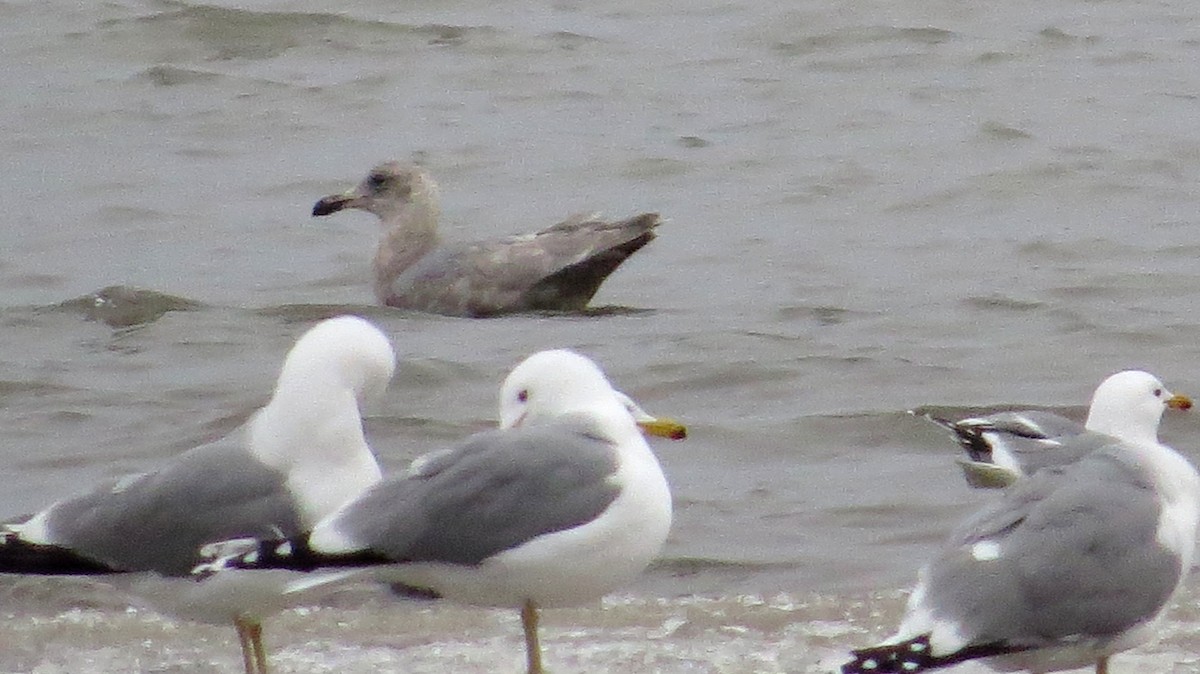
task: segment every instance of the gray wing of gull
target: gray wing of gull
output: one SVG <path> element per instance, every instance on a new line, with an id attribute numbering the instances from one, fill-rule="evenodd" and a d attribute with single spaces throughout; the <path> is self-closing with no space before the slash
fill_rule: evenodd
<path id="1" fill-rule="evenodd" d="M 1087 433 L 1084 426 L 1072 420 L 1053 413 L 1041 411 L 1020 411 L 995 413 L 952 422 L 930 417 L 935 422 L 951 430 L 969 458 L 959 461 L 970 486 L 981 488 L 996 488 L 1006 486 L 1022 476 L 1031 474 L 1043 468 L 1073 463 L 1095 448 L 1096 444 L 1075 442 L 1075 439 Z M 1016 470 L 999 457 L 1008 456 L 1016 465 Z"/>
<path id="2" fill-rule="evenodd" d="M 1031 475 L 1044 468 L 1069 465 L 1078 461 L 1091 452 L 1111 441 L 1110 437 L 1086 431 L 1083 426 L 1064 418 L 1059 418 L 1063 424 L 1057 427 L 1043 426 L 1050 435 L 1043 441 L 1029 440 L 1010 436 L 1004 440 L 1025 475 Z"/>
<path id="3" fill-rule="evenodd" d="M 599 516 L 619 494 L 620 488 L 613 479 L 617 468 L 617 452 L 611 444 L 589 434 L 587 425 L 568 420 L 559 423 L 478 434 L 456 449 L 419 460 L 411 474 L 387 479 L 345 508 L 326 523 L 363 547 L 397 562 L 440 562 L 471 566 L 539 536 L 580 526 Z"/>
<path id="4" fill-rule="evenodd" d="M 199 548 L 207 543 L 240 537 L 265 537 L 298 535 L 301 531 L 300 518 L 282 473 L 259 462 L 236 442 L 225 440 L 190 450 L 159 471 L 106 482 L 87 493 L 51 505 L 47 525 L 53 543 L 122 571 L 153 571 L 167 575 L 185 575 L 200 561 Z"/>
<path id="5" fill-rule="evenodd" d="M 537 233 L 493 241 L 457 245 L 449 244 L 434 249 L 401 273 L 391 283 L 384 303 L 396 307 L 463 315 L 483 315 L 526 310 L 580 309 L 590 300 L 604 280 L 627 258 L 655 237 L 653 230 L 659 223 L 657 214 L 644 214 L 622 221 L 610 222 L 587 218 L 574 218 Z"/>
<path id="6" fill-rule="evenodd" d="M 1109 439 L 1109 447 L 1097 449 L 1073 466 L 1048 468 L 1016 483 L 1002 497 L 962 524 L 923 575 L 926 586 L 924 603 L 937 618 L 959 623 L 961 631 L 976 643 L 1000 642 L 1040 645 L 1081 635 L 1102 638 L 1115 636 L 1158 613 L 1175 588 L 1182 572 L 1180 555 L 1155 540 L 1162 506 L 1144 469 L 1114 448 L 1117 441 Z M 973 545 L 989 541 L 1000 545 L 1000 557 L 982 561 L 973 554 Z"/>
<path id="7" fill-rule="evenodd" d="M 1070 419 L 1053 413 L 1041 411 L 1002 412 L 950 421 L 929 417 L 933 421 L 953 431 L 972 459 L 978 461 L 991 461 L 988 448 L 975 446 L 971 441 L 974 435 L 986 432 L 994 434 L 1008 447 L 1021 456 L 1039 454 L 1048 448 L 1059 446 L 1061 442 L 1046 443 L 1073 437 L 1087 432 L 1083 425 Z"/>
<path id="8" fill-rule="evenodd" d="M 1025 436 L 1049 438 L 1082 434 L 1085 430 L 1083 424 L 1058 414 L 1040 410 L 999 412 L 977 418 L 989 422 L 998 429 Z"/>

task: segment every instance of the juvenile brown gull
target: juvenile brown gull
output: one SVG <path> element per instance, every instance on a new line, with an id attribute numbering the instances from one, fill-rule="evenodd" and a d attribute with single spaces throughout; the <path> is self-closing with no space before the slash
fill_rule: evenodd
<path id="1" fill-rule="evenodd" d="M 323 216 L 352 207 L 376 214 L 385 230 L 374 259 L 374 290 L 380 302 L 393 307 L 457 316 L 481 317 L 522 311 L 583 309 L 607 277 L 627 258 L 652 240 L 660 220 L 657 214 L 645 213 L 614 223 L 580 215 L 538 232 L 503 239 L 463 243 L 442 243 L 438 231 L 440 208 L 437 186 L 427 172 L 415 166 L 389 162 L 376 166 L 358 186 L 345 193 L 323 197 L 313 208 L 313 216 Z"/>
<path id="2" fill-rule="evenodd" d="M 6 525 L 0 535 L 0 572 L 47 575 L 80 574 L 125 574 L 102 579 L 127 588 L 161 610 L 189 620 L 236 625 L 246 674 L 267 673 L 267 656 L 261 641 L 262 619 L 288 605 L 291 575 L 239 573 L 195 583 L 187 574 L 200 561 L 199 550 L 206 543 L 244 536 L 294 535 L 306 530 L 381 479 L 380 470 L 363 436 L 360 405 L 382 394 L 394 371 L 395 355 L 386 337 L 366 321 L 349 316 L 326 320 L 306 332 L 288 353 L 270 402 L 242 427 L 220 441 L 187 451 L 158 471 L 109 481 L 82 495 L 56 502 L 23 523 Z"/>
<path id="3" fill-rule="evenodd" d="M 595 363 L 571 351 L 557 350 L 537 353 L 516 367 L 503 383 L 500 394 L 501 428 L 476 435 L 455 449 L 433 453 L 413 463 L 408 472 L 386 480 L 320 523 L 310 534 L 285 540 L 235 541 L 211 549 L 215 561 L 197 572 L 221 576 L 227 568 L 316 570 L 355 567 L 373 569 L 377 579 L 472 605 L 519 608 L 524 626 L 528 673 L 542 672 L 538 627 L 539 608 L 578 605 L 598 598 L 638 576 L 663 547 L 671 521 L 671 496 L 660 466 L 624 404 Z"/>
<path id="4" fill-rule="evenodd" d="M 1110 378 L 1101 388 L 1103 406 L 1092 405 L 1093 432 L 1066 438 L 1064 444 L 1083 442 L 1093 446 L 1078 462 L 1045 468 L 1017 481 L 996 500 L 967 519 L 920 572 L 898 632 L 883 645 L 856 650 L 852 661 L 842 666 L 843 674 L 913 673 L 982 658 L 994 669 L 1042 673 L 1093 665 L 1098 674 L 1107 673 L 1109 657 L 1149 639 L 1191 565 L 1200 510 L 1200 477 L 1187 459 L 1156 440 L 1158 423 L 1170 400 L 1176 400 L 1156 378 L 1144 372 L 1127 371 Z"/>

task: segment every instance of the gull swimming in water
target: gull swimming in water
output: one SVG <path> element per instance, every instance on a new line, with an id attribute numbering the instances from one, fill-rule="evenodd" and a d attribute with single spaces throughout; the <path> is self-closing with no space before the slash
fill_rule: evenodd
<path id="1" fill-rule="evenodd" d="M 325 216 L 351 207 L 376 214 L 385 230 L 374 259 L 374 290 L 379 301 L 388 306 L 447 315 L 481 317 L 524 311 L 583 309 L 609 275 L 630 256 L 655 238 L 660 216 L 647 212 L 618 222 L 578 216 L 534 233 L 493 240 L 464 243 L 442 243 L 438 230 L 440 208 L 437 185 L 429 174 L 417 166 L 389 162 L 377 165 L 359 185 L 345 193 L 324 197 L 313 206 L 313 216 Z"/>
<path id="2" fill-rule="evenodd" d="M 1173 396 L 1156 377 L 1144 372 L 1126 371 L 1105 381 L 1093 402 L 1088 433 L 1065 439 L 1064 444 L 1083 442 L 1091 448 L 1075 463 L 1044 468 L 1019 480 L 959 526 L 919 575 L 898 632 L 883 645 L 855 650 L 852 661 L 842 666 L 842 674 L 916 673 L 981 658 L 994 669 L 1043 673 L 1092 665 L 1098 674 L 1106 674 L 1111 655 L 1135 646 L 1149 638 L 1191 566 L 1200 511 L 1200 476 L 1188 460 L 1156 439 L 1159 420 L 1168 405 L 1187 407 L 1185 396 Z"/>
<path id="3" fill-rule="evenodd" d="M 500 390 L 501 428 L 477 434 L 453 450 L 434 452 L 414 462 L 407 473 L 389 478 L 323 521 L 306 536 L 252 541 L 232 541 L 209 550 L 214 561 L 196 569 L 200 575 L 222 575 L 226 569 L 287 569 L 307 571 L 364 567 L 379 580 L 470 605 L 519 608 L 524 626 L 528 674 L 543 672 L 538 632 L 539 608 L 572 606 L 599 598 L 637 577 L 662 549 L 671 523 L 671 493 L 658 463 L 623 401 L 594 362 L 569 350 L 534 353 L 507 376 Z"/>
<path id="4" fill-rule="evenodd" d="M 159 470 L 103 483 L 87 493 L 56 502 L 25 521 L 0 527 L 0 573 L 50 575 L 91 574 L 126 588 L 159 609 L 182 618 L 204 622 L 232 624 L 237 628 L 246 674 L 268 674 L 267 655 L 261 640 L 263 618 L 287 606 L 290 574 L 275 577 L 243 573 L 196 583 L 189 576 L 203 545 L 233 537 L 291 535 L 305 531 L 380 480 L 381 471 L 362 433 L 361 405 L 382 395 L 392 376 L 396 358 L 388 340 L 379 330 L 361 318 L 345 316 L 321 322 L 302 336 L 287 355 L 270 402 L 225 439 L 184 452 Z"/>

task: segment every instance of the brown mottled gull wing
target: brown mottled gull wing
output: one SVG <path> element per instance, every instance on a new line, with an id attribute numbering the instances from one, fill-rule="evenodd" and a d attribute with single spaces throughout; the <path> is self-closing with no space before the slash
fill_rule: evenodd
<path id="1" fill-rule="evenodd" d="M 484 316 L 531 310 L 578 310 L 584 308 L 608 276 L 626 259 L 653 239 L 660 218 L 655 214 L 643 214 L 623 221 L 609 222 L 592 219 L 568 221 L 534 234 L 457 246 L 452 245 L 437 247 L 391 281 L 384 302 L 390 306 L 455 315 Z"/>

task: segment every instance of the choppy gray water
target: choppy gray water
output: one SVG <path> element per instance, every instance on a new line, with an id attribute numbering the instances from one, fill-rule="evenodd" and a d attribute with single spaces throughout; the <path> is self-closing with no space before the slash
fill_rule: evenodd
<path id="1" fill-rule="evenodd" d="M 66 3 L 0 2 L 0 182 L 5 218 L 0 247 L 0 513 L 28 512 L 105 476 L 146 468 L 231 428 L 266 397 L 284 352 L 312 320 L 348 309 L 367 313 L 392 336 L 403 361 L 387 402 L 367 421 L 371 442 L 390 467 L 490 424 L 498 381 L 521 356 L 548 346 L 573 346 L 599 359 L 616 383 L 653 411 L 688 421 L 690 440 L 656 445 L 676 492 L 677 522 L 662 564 L 605 605 L 547 614 L 547 662 L 554 671 L 793 672 L 888 633 L 920 561 L 960 516 L 987 497 L 960 484 L 951 441 L 904 411 L 923 404 L 965 408 L 1034 404 L 1077 414 L 1104 375 L 1132 366 L 1156 371 L 1178 392 L 1200 394 L 1198 222 L 1200 9 L 1185 1 L 945 2 L 559 2 L 555 3 L 259 1 Z M 370 165 L 387 158 L 420 159 L 442 182 L 448 236 L 480 237 L 531 230 L 575 211 L 659 211 L 671 222 L 600 290 L 596 304 L 636 309 L 476 321 L 407 314 L 370 307 L 368 264 L 377 229 L 364 214 L 314 221 L 307 214 L 315 198 L 355 182 Z M 231 629 L 169 623 L 90 586 L 23 580 L 0 593 L 0 672 L 235 671 L 239 665 Z M 398 604 L 351 592 L 314 611 L 287 613 L 266 626 L 281 672 L 519 671 L 522 659 L 515 615 L 445 606 Z M 1153 645 L 1116 659 L 1118 671 L 1195 671 L 1196 582 Z M 151 323 L 122 329 L 100 321 L 87 293 L 119 283 L 187 298 Z M 1195 414 L 1167 416 L 1163 438 L 1200 460 L 1200 419 Z"/>

